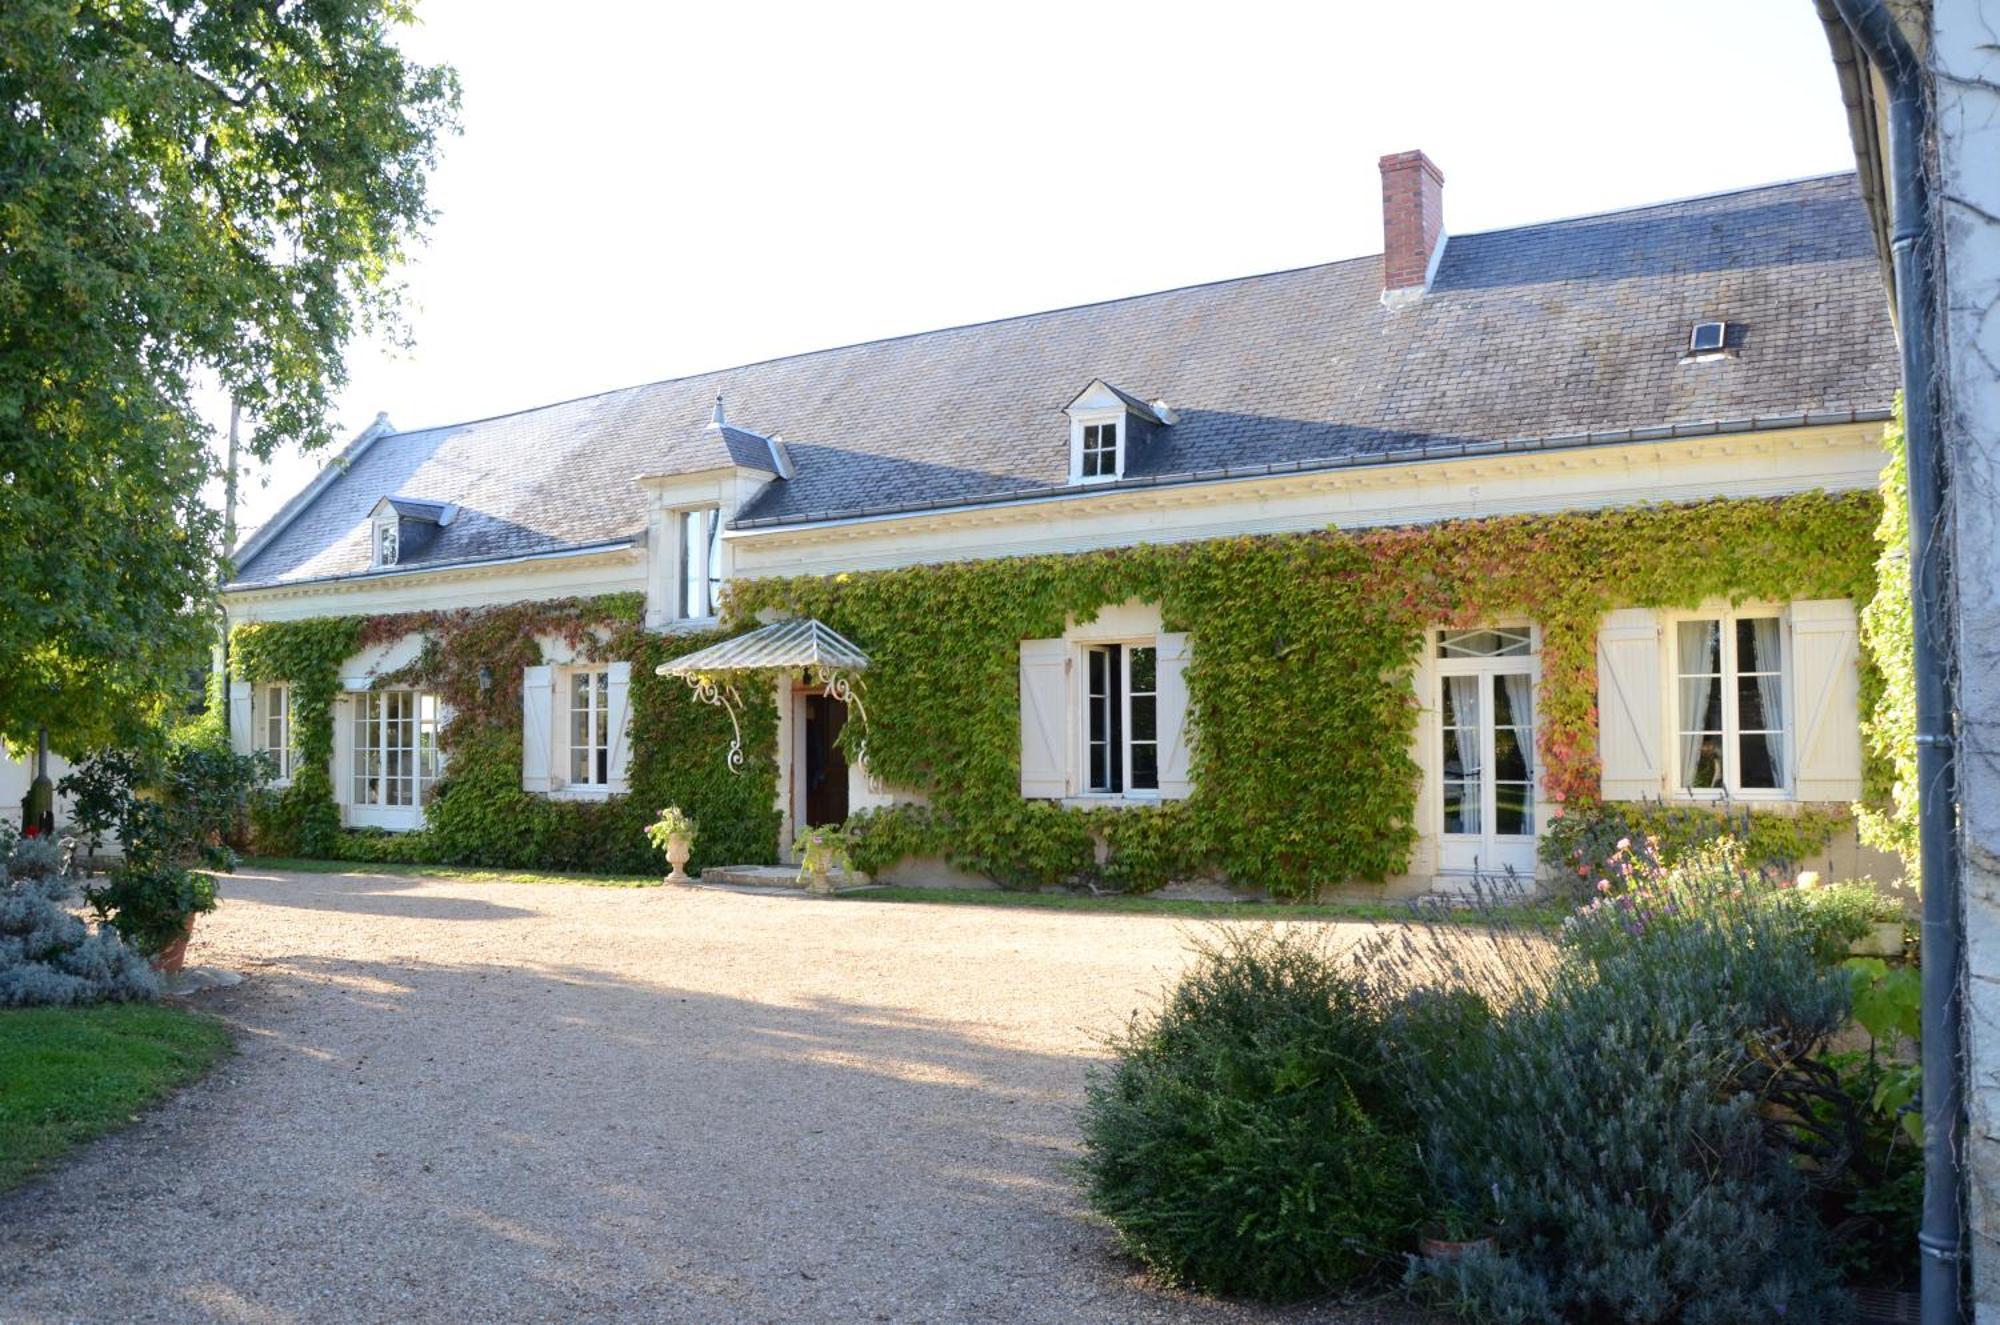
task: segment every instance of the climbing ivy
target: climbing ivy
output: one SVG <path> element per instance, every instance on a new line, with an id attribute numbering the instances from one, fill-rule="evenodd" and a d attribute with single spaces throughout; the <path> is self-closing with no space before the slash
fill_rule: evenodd
<path id="1" fill-rule="evenodd" d="M 857 865 L 874 869 L 906 854 L 940 854 L 960 866 L 1023 885 L 1099 874 L 1128 887 L 1211 871 L 1285 895 L 1311 895 L 1328 883 L 1385 879 L 1408 866 L 1419 771 L 1409 752 L 1418 708 L 1409 677 L 1428 629 L 1523 615 L 1542 624 L 1539 748 L 1544 793 L 1563 806 L 1597 800 L 1595 639 L 1601 615 L 1616 607 L 1692 608 L 1705 599 L 1868 598 L 1873 588 L 1875 494 L 1815 494 L 1472 520 L 1381 530 L 1257 537 L 911 568 L 878 573 L 748 581 L 735 591 L 738 614 L 769 610 L 822 619 L 870 652 L 868 760 L 878 780 L 922 793 L 930 805 L 860 814 L 852 823 Z M 1061 635 L 1069 615 L 1082 619 L 1130 598 L 1159 604 L 1165 630 L 1189 632 L 1191 798 L 1155 809 L 1073 810 L 1019 797 L 1018 640 Z"/>
<path id="2" fill-rule="evenodd" d="M 768 779 L 730 775 L 719 753 L 729 736 L 727 716 L 692 700 L 682 683 L 653 675 L 656 664 L 719 639 L 720 634 L 657 636 L 641 629 L 642 598 L 630 594 L 442 611 L 241 625 L 231 635 L 236 674 L 252 682 L 285 681 L 292 685 L 295 773 L 292 785 L 267 802 L 253 819 L 259 850 L 369 860 L 648 872 L 660 864 L 641 831 L 663 805 L 679 804 L 704 824 L 693 863 L 760 863 L 775 859 L 777 820 Z M 408 686 L 434 692 L 453 714 L 438 737 L 445 762 L 420 831 L 400 834 L 341 830 L 331 782 L 332 716 L 343 663 L 361 650 L 415 635 L 423 641 L 414 661 L 373 678 L 376 686 Z M 581 661 L 623 660 L 632 663 L 629 793 L 598 801 L 553 800 L 521 789 L 523 670 L 543 662 L 541 638 L 562 639 Z M 769 767 L 775 750 L 775 706 L 753 692 L 742 721 L 750 767 Z"/>
<path id="3" fill-rule="evenodd" d="M 652 667 L 739 629 L 764 611 L 821 618 L 868 651 L 868 724 L 849 723 L 843 741 L 863 741 L 876 779 L 923 795 L 929 805 L 858 814 L 850 823 L 855 863 L 865 870 L 924 854 L 1021 886 L 1086 878 L 1137 890 L 1208 872 L 1296 897 L 1338 882 L 1384 879 L 1409 867 L 1419 770 L 1409 753 L 1418 709 L 1410 677 L 1429 629 L 1524 616 L 1542 625 L 1539 749 L 1544 793 L 1564 807 L 1598 800 L 1595 640 L 1601 615 L 1615 607 L 1694 607 L 1705 599 L 1870 598 L 1874 588 L 1875 494 L 1807 495 L 1459 521 L 1395 529 L 1255 537 L 738 583 L 723 631 L 666 637 L 644 631 L 636 595 L 447 611 L 239 626 L 232 639 L 240 677 L 291 681 L 298 775 L 258 823 L 272 848 L 374 858 L 553 868 L 654 869 L 640 830 L 664 805 L 677 804 L 702 822 L 694 865 L 773 860 L 779 824 L 770 777 L 726 770 L 727 718 Z M 1018 641 L 1060 635 L 1067 621 L 1131 599 L 1159 604 L 1165 630 L 1189 632 L 1191 798 L 1154 807 L 1078 810 L 1019 797 Z M 414 662 L 379 681 L 435 690 L 455 713 L 440 737 L 447 762 L 420 833 L 396 835 L 341 832 L 329 777 L 332 707 L 342 663 L 361 648 L 414 634 L 424 641 Z M 602 802 L 559 802 L 520 790 L 522 668 L 542 662 L 538 636 L 562 637 L 583 657 L 631 661 L 631 795 Z M 766 687 L 750 687 L 743 722 L 748 771 L 772 767 L 776 710 Z M 1864 650 L 1864 708 L 1879 688 Z"/>
<path id="4" fill-rule="evenodd" d="M 1879 666 L 1879 684 L 1871 695 L 1862 732 L 1877 773 L 1855 815 L 1859 837 L 1865 844 L 1898 854 L 1903 863 L 1906 882 L 1915 885 L 1919 880 L 1914 638 L 1911 580 L 1907 463 L 1900 399 L 1895 419 L 1883 437 L 1889 458 L 1880 476 L 1881 514 L 1876 537 L 1879 550 L 1876 592 L 1860 613 L 1861 636 Z"/>

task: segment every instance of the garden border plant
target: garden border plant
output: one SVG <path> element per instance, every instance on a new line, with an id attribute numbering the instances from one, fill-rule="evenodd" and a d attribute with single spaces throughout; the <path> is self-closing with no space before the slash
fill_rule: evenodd
<path id="1" fill-rule="evenodd" d="M 299 775 L 257 821 L 267 849 L 351 858 L 550 868 L 649 868 L 642 826 L 661 805 L 683 805 L 706 826 L 694 865 L 774 860 L 779 824 L 765 777 L 731 775 L 722 758 L 727 718 L 651 672 L 655 663 L 730 635 L 765 611 L 820 618 L 870 652 L 868 758 L 873 776 L 930 802 L 858 814 L 848 824 L 856 868 L 873 871 L 906 856 L 934 855 L 1017 886 L 1091 880 L 1138 892 L 1209 870 L 1284 897 L 1313 897 L 1329 882 L 1384 880 L 1409 866 L 1419 771 L 1408 753 L 1418 712 L 1409 677 L 1429 628 L 1526 615 L 1542 624 L 1539 752 L 1545 793 L 1567 810 L 1598 802 L 1595 637 L 1602 614 L 1616 607 L 1691 608 L 1705 599 L 1871 598 L 1875 583 L 1877 494 L 1812 494 L 1462 521 L 1388 529 L 1262 536 L 735 583 L 721 630 L 661 636 L 644 631 L 636 594 L 373 617 L 240 625 L 232 636 L 237 676 L 292 683 Z M 1019 797 L 1018 640 L 1061 635 L 1066 621 L 1133 598 L 1159 604 L 1166 629 L 1190 631 L 1192 797 L 1154 807 L 1078 810 Z M 406 682 L 436 690 L 456 714 L 440 738 L 448 760 L 422 832 L 401 835 L 340 833 L 330 779 L 331 719 L 342 662 L 362 648 L 413 633 L 425 639 L 417 661 L 375 683 Z M 536 635 L 563 636 L 587 655 L 632 662 L 632 796 L 603 803 L 558 803 L 519 790 L 521 669 L 542 662 Z M 748 768 L 767 767 L 775 746 L 776 706 L 763 687 L 749 687 L 743 721 Z M 1864 710 L 1879 688 L 1864 650 Z"/>

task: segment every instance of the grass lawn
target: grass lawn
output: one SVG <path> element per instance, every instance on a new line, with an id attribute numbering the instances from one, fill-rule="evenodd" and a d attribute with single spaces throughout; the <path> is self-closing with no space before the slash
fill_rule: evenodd
<path id="1" fill-rule="evenodd" d="M 74 1008 L 0 1009 L 0 1152 L 0 1191 L 12 1187 L 73 1146 L 136 1120 L 137 1111 L 204 1072 L 233 1047 L 229 1030 L 215 1019 L 170 1005 L 133 1003 Z"/>
<path id="2" fill-rule="evenodd" d="M 323 873 L 435 878 L 469 882 L 556 884 L 624 888 L 660 886 L 663 875 L 608 875 L 570 872 L 507 870 L 399 863 L 379 863 L 296 858 L 244 858 L 238 867 L 240 872 L 250 874 L 264 872 Z"/>

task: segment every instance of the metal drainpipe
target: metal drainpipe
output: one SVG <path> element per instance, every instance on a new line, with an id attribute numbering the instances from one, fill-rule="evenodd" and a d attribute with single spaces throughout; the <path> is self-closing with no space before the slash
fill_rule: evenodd
<path id="1" fill-rule="evenodd" d="M 1960 1159 L 1964 1130 L 1961 1072 L 1963 939 L 1956 837 L 1951 684 L 1948 672 L 1947 573 L 1941 516 L 1946 503 L 1946 467 L 1938 432 L 1938 387 L 1934 374 L 1932 335 L 1935 298 L 1924 146 L 1928 112 L 1920 62 L 1882 0 L 1833 0 L 1835 7 L 1889 91 L 1893 214 L 1892 242 L 1905 395 L 1905 434 L 1909 474 L 1919 809 L 1919 851 L 1923 877 L 1922 968 L 1923 1115 L 1925 1128 L 1925 1194 L 1919 1242 L 1923 1325 L 1958 1325 L 1963 1318 L 1964 1188 Z"/>

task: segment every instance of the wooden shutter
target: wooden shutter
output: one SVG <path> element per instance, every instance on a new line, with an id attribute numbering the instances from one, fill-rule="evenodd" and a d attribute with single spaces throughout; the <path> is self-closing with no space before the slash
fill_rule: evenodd
<path id="1" fill-rule="evenodd" d="M 613 793 L 629 791 L 628 774 L 630 747 L 628 728 L 631 667 L 630 662 L 613 662 L 607 668 L 607 717 L 609 748 L 608 763 L 608 786 Z"/>
<path id="2" fill-rule="evenodd" d="M 1851 603 L 1845 600 L 1810 600 L 1791 604 L 1793 711 L 1797 768 L 1793 781 L 1797 800 L 1852 802 L 1862 795 L 1862 752 L 1860 735 L 1857 616 Z"/>
<path id="3" fill-rule="evenodd" d="M 1183 632 L 1158 635 L 1156 684 L 1159 757 L 1158 791 L 1162 799 L 1185 799 L 1191 792 L 1188 737 L 1190 733 L 1187 690 L 1184 671 L 1188 657 L 1188 635 Z"/>
<path id="4" fill-rule="evenodd" d="M 1668 692 L 1661 668 L 1659 624 L 1653 612 L 1642 608 L 1608 612 L 1601 625 L 1598 638 L 1598 699 L 1601 794 L 1606 800 L 1629 800 L 1664 794 L 1666 775 L 1664 753 Z"/>
<path id="5" fill-rule="evenodd" d="M 553 728 L 554 672 L 552 667 L 544 665 L 525 668 L 523 675 L 522 700 L 523 711 L 522 722 L 522 788 L 527 791 L 546 792 L 551 788 L 551 741 Z"/>
<path id="6" fill-rule="evenodd" d="M 255 748 L 255 738 L 252 682 L 232 679 L 229 684 L 228 714 L 229 736 L 232 750 L 239 754 L 250 754 Z"/>
<path id="7" fill-rule="evenodd" d="M 1023 640 L 1020 646 L 1021 794 L 1027 798 L 1058 798 L 1069 795 L 1068 648 L 1062 639 Z"/>

